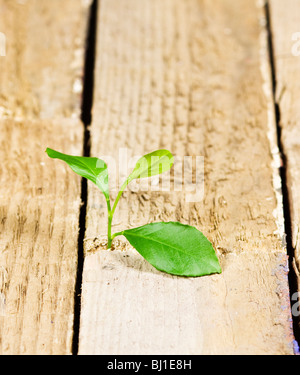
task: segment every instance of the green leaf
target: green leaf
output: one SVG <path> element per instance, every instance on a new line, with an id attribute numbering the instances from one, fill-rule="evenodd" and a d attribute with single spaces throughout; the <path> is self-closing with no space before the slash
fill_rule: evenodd
<path id="1" fill-rule="evenodd" d="M 133 179 L 144 178 L 154 176 L 162 173 L 169 170 L 172 166 L 174 162 L 174 158 L 170 151 L 162 149 L 150 153 L 145 155 L 138 160 L 134 169 L 128 177 L 127 181 L 132 181 Z"/>
<path id="2" fill-rule="evenodd" d="M 61 153 L 47 147 L 46 151 L 49 157 L 59 159 L 65 161 L 75 173 L 92 181 L 102 191 L 105 196 L 108 201 L 109 199 L 109 195 L 108 174 L 107 167 L 106 163 L 102 160 L 95 157 L 91 157 L 73 156 Z"/>
<path id="3" fill-rule="evenodd" d="M 116 235 L 124 235 L 134 248 L 152 265 L 159 270 L 168 273 L 176 275 L 193 277 L 206 275 L 214 273 L 222 273 L 221 268 L 213 246 L 205 236 L 194 227 L 175 222 L 160 222 L 149 224 L 136 228 L 117 233 Z"/>
<path id="4" fill-rule="evenodd" d="M 112 215 L 114 214 L 116 207 L 121 196 L 123 192 L 127 186 L 132 180 L 136 179 L 149 177 L 157 175 L 169 170 L 172 166 L 174 162 L 174 158 L 170 151 L 162 149 L 150 153 L 145 155 L 138 160 L 134 169 L 128 177 L 121 187 L 113 206 L 112 211 Z"/>

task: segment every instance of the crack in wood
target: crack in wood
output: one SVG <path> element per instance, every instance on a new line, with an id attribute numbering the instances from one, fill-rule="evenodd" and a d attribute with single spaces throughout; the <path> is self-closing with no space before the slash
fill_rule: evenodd
<path id="1" fill-rule="evenodd" d="M 282 130 L 281 127 L 281 117 L 279 104 L 285 91 L 285 87 L 281 89 L 280 94 L 276 100 L 277 84 L 276 79 L 275 58 L 274 54 L 272 30 L 270 10 L 269 1 L 266 1 L 265 5 L 266 25 L 268 36 L 269 59 L 272 78 L 272 86 L 274 106 L 276 126 L 277 130 L 277 142 L 282 162 L 279 171 L 281 180 L 283 205 L 286 242 L 286 246 L 288 258 L 288 265 L 289 267 L 288 278 L 290 293 L 290 300 L 292 304 L 291 298 L 298 289 L 297 286 L 297 272 L 295 269 L 295 250 L 292 243 L 292 231 L 291 212 L 287 179 L 287 160 L 281 135 Z M 292 315 L 294 336 L 297 342 L 300 343 L 300 324 L 299 317 Z"/>
<path id="2" fill-rule="evenodd" d="M 87 30 L 86 46 L 85 59 L 83 91 L 82 98 L 81 117 L 84 127 L 83 156 L 90 157 L 90 135 L 89 128 L 92 118 L 92 109 L 94 86 L 94 74 L 95 56 L 96 44 L 97 22 L 97 18 L 98 0 L 93 0 L 90 7 L 90 12 Z M 86 212 L 88 192 L 87 181 L 84 177 L 81 181 L 81 206 L 79 218 L 78 252 L 78 258 L 75 291 L 74 314 L 74 322 L 72 348 L 72 352 L 75 356 L 78 352 L 78 348 L 80 324 L 81 296 L 82 276 L 83 272 L 84 254 L 84 240 L 86 229 Z"/>

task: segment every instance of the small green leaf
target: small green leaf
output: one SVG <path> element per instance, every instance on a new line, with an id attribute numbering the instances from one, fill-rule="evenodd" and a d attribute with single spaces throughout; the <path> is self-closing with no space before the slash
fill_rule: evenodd
<path id="1" fill-rule="evenodd" d="M 172 166 L 174 162 L 174 158 L 170 151 L 162 149 L 163 150 L 157 150 L 145 155 L 138 160 L 134 169 L 128 177 L 128 181 L 132 181 L 133 179 L 144 178 L 154 176 L 162 173 L 169 170 Z"/>
<path id="2" fill-rule="evenodd" d="M 125 189 L 132 180 L 136 179 L 149 177 L 157 175 L 169 170 L 172 166 L 174 162 L 174 158 L 170 151 L 162 149 L 150 153 L 145 155 L 138 160 L 134 169 L 130 174 L 122 185 L 114 203 L 112 210 L 112 216 L 114 213 L 117 205 L 121 196 Z"/>
<path id="3" fill-rule="evenodd" d="M 46 151 L 49 157 L 59 159 L 65 161 L 75 173 L 92 181 L 102 191 L 108 201 L 109 197 L 108 172 L 106 163 L 102 160 L 95 157 L 91 157 L 73 156 L 61 153 L 47 147 Z"/>
<path id="4" fill-rule="evenodd" d="M 168 273 L 176 275 L 193 277 L 206 275 L 214 273 L 222 273 L 221 268 L 213 246 L 205 236 L 194 227 L 175 222 L 160 222 L 145 225 L 137 228 L 126 230 L 115 235 L 124 235 L 134 248 L 152 265 L 159 270 Z"/>

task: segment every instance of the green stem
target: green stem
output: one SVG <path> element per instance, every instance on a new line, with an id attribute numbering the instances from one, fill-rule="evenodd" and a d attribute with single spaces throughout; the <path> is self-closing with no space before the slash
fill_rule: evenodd
<path id="1" fill-rule="evenodd" d="M 112 236 L 112 240 L 116 237 L 124 234 L 122 233 L 125 231 L 121 231 L 121 232 L 114 233 Z"/>
<path id="2" fill-rule="evenodd" d="M 112 215 L 114 215 L 115 210 L 121 196 L 128 184 L 129 184 L 130 180 L 128 178 L 123 184 L 120 189 L 120 191 L 119 191 L 115 201 L 111 212 L 112 212 Z"/>
<path id="3" fill-rule="evenodd" d="M 123 183 L 117 196 L 112 209 L 111 209 L 109 200 L 107 200 L 108 214 L 108 238 L 107 249 L 110 249 L 113 240 L 117 235 L 121 235 L 122 233 L 123 232 L 119 232 L 112 235 L 111 233 L 112 221 L 115 210 L 121 196 L 127 186 L 131 180 L 130 177 Z"/>
<path id="4" fill-rule="evenodd" d="M 110 204 L 110 200 L 108 199 L 105 201 L 107 202 L 108 216 L 108 231 L 107 236 L 108 238 L 107 249 L 109 249 L 111 248 L 112 240 L 111 232 L 112 218 L 113 217 Z"/>
<path id="5" fill-rule="evenodd" d="M 113 239 L 111 233 L 111 223 L 112 221 L 110 217 L 108 220 L 108 236 L 107 249 L 110 249 L 111 247 L 112 241 Z"/>

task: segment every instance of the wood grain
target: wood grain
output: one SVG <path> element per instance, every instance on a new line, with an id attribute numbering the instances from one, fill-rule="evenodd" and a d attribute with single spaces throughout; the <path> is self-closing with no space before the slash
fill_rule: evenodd
<path id="1" fill-rule="evenodd" d="M 72 348 L 75 281 L 77 272 L 77 249 L 80 200 L 80 178 L 57 161 L 49 159 L 45 153 L 46 146 L 80 156 L 83 146 L 83 127 L 79 119 L 81 107 L 83 65 L 88 13 L 88 1 L 31 0 L 23 1 L 0 0 L 0 27 L 6 38 L 6 54 L 0 58 L 0 182 L 0 354 L 70 354 Z"/>
<path id="2" fill-rule="evenodd" d="M 124 165 L 124 156 L 118 157 L 121 149 L 126 148 L 128 158 L 160 148 L 170 149 L 179 160 L 185 156 L 204 156 L 204 198 L 198 202 L 186 202 L 187 192 L 169 191 L 126 191 L 114 218 L 114 231 L 155 221 L 176 220 L 193 225 L 203 232 L 214 244 L 223 269 L 223 274 L 199 278 L 179 278 L 160 273 L 147 264 L 124 240 L 115 241 L 115 252 L 102 251 L 106 229 L 105 201 L 95 187 L 89 184 L 88 202 L 79 350 L 80 354 L 288 354 L 293 353 L 287 278 L 287 259 L 283 241 L 282 205 L 277 167 L 278 149 L 274 146 L 275 126 L 266 41 L 264 11 L 252 0 L 219 0 L 215 2 L 195 0 L 131 0 L 124 2 L 116 0 L 103 0 L 99 11 L 95 89 L 91 135 L 92 143 L 91 154 L 108 160 L 112 177 L 119 173 L 112 166 Z M 117 192 L 113 189 L 113 200 Z"/>
<path id="3" fill-rule="evenodd" d="M 5 354 L 61 354 L 70 353 L 73 330 L 74 287 L 77 268 L 77 244 L 80 197 L 80 179 L 63 165 L 48 158 L 44 151 L 48 145 L 54 145 L 59 149 L 75 154 L 81 151 L 82 139 L 82 129 L 77 120 L 52 121 L 30 120 L 15 121 L 16 120 L 1 120 L 1 133 L 0 137 L 1 153 L 0 221 L 1 225 L 0 246 L 0 289 L 3 311 L 0 318 L 0 353 Z"/>
<path id="4" fill-rule="evenodd" d="M 289 196 L 289 202 L 291 213 L 292 237 L 292 245 L 294 249 L 294 260 L 293 258 L 294 269 L 298 278 L 298 292 L 300 289 L 300 244 L 299 240 L 300 222 L 300 196 L 299 192 L 300 178 L 300 110 L 299 103 L 300 79 L 300 3 L 295 0 L 290 0 L 283 2 L 276 0 L 271 0 L 270 5 L 270 11 L 272 22 L 272 30 L 276 76 L 276 101 L 279 107 L 280 115 L 281 139 L 283 150 L 286 160 L 287 184 Z"/>
<path id="5" fill-rule="evenodd" d="M 89 5 L 90 1 L 84 0 L 68 0 L 64 1 L 56 0 L 30 0 L 24 1 L 0 0 L 0 31 L 6 35 L 6 57 L 0 59 L 0 114 L 8 116 L 21 117 L 37 117 L 45 119 L 50 119 L 58 117 L 79 117 L 81 100 L 84 52 Z"/>

